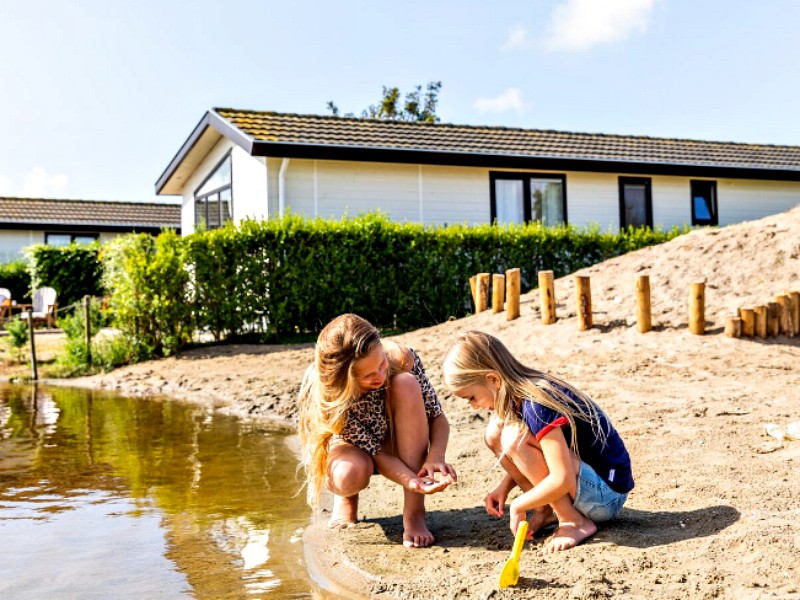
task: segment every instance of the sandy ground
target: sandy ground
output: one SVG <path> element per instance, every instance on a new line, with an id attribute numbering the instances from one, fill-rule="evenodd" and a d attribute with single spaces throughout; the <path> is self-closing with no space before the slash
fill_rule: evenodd
<path id="1" fill-rule="evenodd" d="M 783 215 L 716 230 L 704 230 L 584 270 L 592 279 L 594 329 L 578 332 L 572 277 L 556 281 L 559 322 L 548 326 L 540 323 L 538 291 L 522 297 L 522 317 L 512 322 L 490 312 L 401 335 L 396 339 L 418 350 L 441 397 L 452 428 L 448 459 L 460 473 L 459 483 L 428 499 L 429 524 L 438 540 L 432 548 L 411 550 L 401 547 L 401 490 L 378 476 L 361 497 L 362 522 L 350 530 L 333 532 L 324 527 L 324 511 L 305 533 L 310 564 L 344 595 L 386 598 L 731 598 L 800 598 L 800 441 L 779 441 L 765 433 L 764 424 L 800 421 L 800 338 L 732 339 L 722 335 L 725 318 L 739 307 L 765 302 L 786 290 L 800 290 L 800 207 Z M 546 535 L 525 546 L 518 587 L 499 591 L 496 581 L 513 541 L 506 522 L 484 514 L 483 497 L 502 478 L 481 438 L 487 415 L 444 393 L 439 364 L 453 336 L 466 329 L 480 329 L 499 335 L 523 362 L 561 376 L 587 391 L 604 407 L 620 431 L 632 456 L 636 485 L 619 519 L 604 525 L 593 538 L 575 549 L 542 559 L 536 552 Z M 295 415 L 294 395 L 313 350 L 306 345 L 290 347 L 258 346 L 221 346 L 188 352 L 173 358 L 137 365 L 82 382 L 137 394 L 157 393 L 218 404 L 220 409 L 252 418 L 276 418 L 291 426 Z M 635 326 L 635 275 L 651 275 L 654 331 L 640 335 Z M 706 336 L 687 332 L 689 283 L 706 279 Z"/>

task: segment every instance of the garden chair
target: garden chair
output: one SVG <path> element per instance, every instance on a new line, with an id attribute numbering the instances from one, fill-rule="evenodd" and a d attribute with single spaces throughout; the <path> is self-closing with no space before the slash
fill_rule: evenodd
<path id="1" fill-rule="evenodd" d="M 5 320 L 6 316 L 10 316 L 11 298 L 11 292 L 6 288 L 0 288 L 0 322 Z"/>
<path id="2" fill-rule="evenodd" d="M 48 327 L 55 326 L 57 314 L 57 293 L 52 287 L 44 287 L 34 290 L 32 297 L 31 313 L 33 322 L 44 322 Z M 27 319 L 28 315 L 27 311 L 20 314 L 21 319 Z"/>

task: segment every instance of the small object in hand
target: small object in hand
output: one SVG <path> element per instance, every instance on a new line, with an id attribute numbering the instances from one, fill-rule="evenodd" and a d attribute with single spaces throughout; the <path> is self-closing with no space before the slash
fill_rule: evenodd
<path id="1" fill-rule="evenodd" d="M 519 563 L 521 552 L 523 548 L 528 528 L 528 522 L 524 519 L 518 526 L 511 556 L 504 565 L 500 575 L 499 584 L 500 589 L 515 585 L 518 583 L 520 572 Z"/>

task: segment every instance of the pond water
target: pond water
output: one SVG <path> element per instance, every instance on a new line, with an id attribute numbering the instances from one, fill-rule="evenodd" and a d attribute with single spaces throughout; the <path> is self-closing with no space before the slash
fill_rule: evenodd
<path id="1" fill-rule="evenodd" d="M 170 400 L 131 399 L 91 390 L 51 387 L 5 386 L 0 386 L 0 597 L 18 600 L 49 598 L 111 599 L 116 598 L 309 598 L 323 595 L 308 578 L 300 536 L 310 516 L 296 473 L 296 457 L 289 434 L 217 414 L 204 407 Z"/>

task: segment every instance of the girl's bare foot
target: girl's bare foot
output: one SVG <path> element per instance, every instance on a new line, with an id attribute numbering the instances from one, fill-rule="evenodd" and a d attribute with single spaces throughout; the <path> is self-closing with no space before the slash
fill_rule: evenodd
<path id="1" fill-rule="evenodd" d="M 403 520 L 404 529 L 403 536 L 403 545 L 408 548 L 417 547 L 427 547 L 434 543 L 435 539 L 433 535 L 428 529 L 425 522 L 425 516 L 424 512 L 422 514 L 404 515 Z"/>
<path id="2" fill-rule="evenodd" d="M 595 523 L 587 518 L 577 523 L 562 522 L 553 536 L 544 546 L 540 552 L 539 555 L 551 554 L 571 548 L 592 536 L 597 530 Z"/>
<path id="3" fill-rule="evenodd" d="M 333 496 L 333 508 L 331 517 L 328 523 L 328 527 L 335 529 L 343 529 L 351 527 L 357 522 L 358 494 L 348 497 L 344 497 L 336 495 Z"/>
<path id="4" fill-rule="evenodd" d="M 550 525 L 558 523 L 558 520 L 550 505 L 546 505 L 546 506 L 535 509 L 528 520 L 529 526 L 527 535 L 527 539 L 532 540 L 536 532 Z"/>

